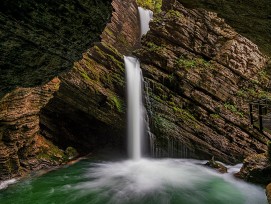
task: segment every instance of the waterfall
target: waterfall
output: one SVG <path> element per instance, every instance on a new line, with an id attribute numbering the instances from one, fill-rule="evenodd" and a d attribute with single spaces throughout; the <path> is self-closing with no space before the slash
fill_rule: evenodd
<path id="1" fill-rule="evenodd" d="M 149 23 L 150 21 L 153 17 L 153 12 L 149 10 L 145 9 L 141 7 L 138 7 L 139 14 L 140 18 L 140 24 L 141 32 L 141 36 L 145 34 L 149 31 L 150 27 L 149 29 Z"/>
<path id="2" fill-rule="evenodd" d="M 145 109 L 143 105 L 142 99 L 142 85 L 143 79 L 139 61 L 137 58 L 126 56 L 124 56 L 125 67 L 126 73 L 127 95 L 128 101 L 128 151 L 129 157 L 133 159 L 133 160 L 137 160 L 141 158 L 143 146 L 144 146 L 142 138 L 143 133 L 145 132 L 144 127 L 144 111 Z M 148 10 L 138 7 L 140 19 L 141 32 L 141 36 L 147 33 L 149 29 L 149 21 L 152 19 L 153 13 L 152 11 Z"/>
<path id="3" fill-rule="evenodd" d="M 128 149 L 129 157 L 135 160 L 140 159 L 141 157 L 142 142 L 143 126 L 144 116 L 143 118 L 144 109 L 142 101 L 142 75 L 139 60 L 133 57 L 124 56 L 126 75 L 127 87 L 128 109 Z"/>

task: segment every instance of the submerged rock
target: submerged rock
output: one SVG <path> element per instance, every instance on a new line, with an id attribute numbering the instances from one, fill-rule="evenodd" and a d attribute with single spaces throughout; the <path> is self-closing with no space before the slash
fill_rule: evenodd
<path id="1" fill-rule="evenodd" d="M 212 159 L 208 161 L 205 165 L 209 167 L 217 170 L 218 172 L 223 173 L 227 173 L 227 169 L 224 165 L 220 163 L 215 161 L 213 156 Z"/>

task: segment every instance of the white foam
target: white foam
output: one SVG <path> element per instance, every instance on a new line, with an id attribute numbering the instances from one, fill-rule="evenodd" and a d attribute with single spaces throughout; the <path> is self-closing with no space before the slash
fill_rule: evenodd
<path id="1" fill-rule="evenodd" d="M 0 190 L 3 189 L 7 188 L 10 184 L 12 184 L 16 183 L 17 180 L 15 179 L 11 179 L 9 180 L 8 180 L 0 182 Z"/>
<path id="2" fill-rule="evenodd" d="M 191 196 L 192 199 L 201 199 L 200 197 L 207 196 L 204 188 L 210 188 L 218 199 L 236 203 L 236 199 L 242 199 L 242 203 L 251 204 L 265 204 L 266 200 L 263 188 L 237 180 L 230 174 L 220 174 L 213 170 L 197 164 L 200 163 L 196 160 L 174 159 L 152 160 L 143 159 L 136 161 L 128 161 L 112 163 L 112 162 L 97 164 L 87 172 L 85 176 L 87 181 L 76 185 L 75 188 L 84 192 L 86 189 L 104 194 L 109 195 L 112 203 L 124 203 L 130 199 L 147 196 L 154 193 L 164 194 L 168 194 L 170 188 L 187 196 Z M 194 196 L 187 195 L 183 192 L 193 192 Z M 170 199 L 166 196 L 165 198 Z"/>

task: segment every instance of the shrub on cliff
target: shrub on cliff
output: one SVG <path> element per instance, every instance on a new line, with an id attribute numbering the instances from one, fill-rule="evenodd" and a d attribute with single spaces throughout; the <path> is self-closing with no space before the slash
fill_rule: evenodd
<path id="1" fill-rule="evenodd" d="M 162 1 L 163 0 L 137 0 L 137 4 L 142 7 L 153 11 L 158 13 L 159 12 L 161 11 Z"/>

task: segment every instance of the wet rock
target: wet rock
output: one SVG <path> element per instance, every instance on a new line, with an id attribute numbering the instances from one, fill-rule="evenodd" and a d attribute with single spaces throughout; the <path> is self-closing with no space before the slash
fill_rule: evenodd
<path id="1" fill-rule="evenodd" d="M 3 97 L 0 101 L 0 151 L 0 166 L 1 170 L 0 179 L 5 179 L 10 178 L 11 175 L 18 175 L 23 168 L 25 168 L 24 161 L 31 159 L 37 155 L 42 143 L 35 139 L 38 137 L 40 119 L 38 114 L 41 108 L 45 106 L 59 87 L 60 82 L 58 78 L 54 78 L 52 81 L 40 87 L 30 88 L 18 88 Z M 51 151 L 49 148 L 48 153 Z"/>
<path id="2" fill-rule="evenodd" d="M 65 151 L 65 155 L 69 156 L 68 157 L 68 159 L 73 159 L 79 156 L 79 155 L 76 149 L 72 147 L 67 147 Z"/>
<path id="3" fill-rule="evenodd" d="M 82 87 L 68 89 L 72 94 L 61 99 L 67 102 L 72 101 L 68 107 L 60 101 L 59 107 L 66 108 L 65 113 L 75 118 L 65 120 L 65 114 L 59 115 L 57 111 L 48 111 L 51 117 L 60 123 L 60 129 L 54 123 L 44 122 L 44 117 L 40 112 L 54 96 L 62 83 L 61 76 L 55 79 L 54 76 L 71 69 L 74 62 L 81 58 L 82 52 L 91 46 L 93 42 L 98 40 L 99 36 L 110 17 L 111 11 L 110 1 L 104 1 L 98 4 L 94 1 L 74 1 L 50 2 L 46 1 L 33 3 L 27 0 L 16 2 L 4 1 L 0 9 L 1 29 L 0 35 L 3 54 L 0 61 L 1 65 L 0 76 L 0 180 L 16 176 L 31 170 L 36 170 L 58 165 L 65 161 L 64 154 L 61 150 L 49 141 L 59 141 L 63 138 L 52 139 L 53 133 L 44 131 L 43 124 L 52 125 L 46 129 L 57 129 L 56 136 L 59 131 L 68 138 L 73 134 L 83 134 L 86 129 L 82 132 L 78 131 L 82 127 L 94 126 L 91 135 L 99 135 L 98 128 L 104 129 L 103 122 L 93 121 L 93 116 L 85 116 L 92 109 L 85 104 L 84 98 L 92 98 L 83 90 L 87 85 L 95 94 L 95 89 L 91 88 L 92 84 L 81 83 Z M 96 98 L 101 104 L 95 104 L 95 108 L 104 103 L 111 107 L 117 106 L 121 108 L 121 102 L 111 94 L 110 104 L 103 93 L 100 100 L 98 94 Z M 81 81 L 80 77 L 90 79 L 82 69 L 80 73 L 77 69 L 73 82 L 77 84 Z M 64 149 L 71 144 L 67 138 L 68 143 L 62 140 L 59 147 Z M 83 125 L 73 128 L 73 121 Z M 112 80 L 106 77 L 97 80 L 107 81 Z M 70 97 L 74 97 L 77 100 L 74 104 Z M 104 135 L 109 134 L 110 128 L 108 128 Z M 84 106 L 81 112 L 80 102 Z M 67 74 L 67 81 L 72 74 Z M 90 126 L 86 121 L 93 122 Z M 72 127 L 66 132 L 67 126 Z M 79 100 L 80 94 L 84 96 Z M 96 90 L 100 88 L 97 84 Z"/>
<path id="4" fill-rule="evenodd" d="M 219 160 L 230 163 L 241 162 L 247 155 L 264 152 L 266 148 L 266 142 L 271 138 L 268 132 L 264 135 L 251 127 L 247 118 L 248 109 L 246 100 L 252 100 L 271 95 L 264 88 L 268 86 L 269 78 L 264 73 L 264 67 L 266 63 L 266 57 L 258 50 L 257 46 L 237 33 L 214 13 L 203 10 L 193 10 L 187 9 L 177 2 L 164 1 L 164 11 L 155 15 L 155 19 L 150 24 L 151 29 L 142 41 L 142 48 L 133 53 L 140 58 L 145 82 L 147 108 L 150 120 L 150 127 L 155 139 L 154 144 L 154 151 L 162 150 L 172 156 L 189 157 L 206 159 L 213 155 Z M 123 55 L 131 54 L 132 50 L 139 47 L 139 27 L 138 16 L 135 1 L 131 0 L 124 1 L 113 0 L 114 11 L 111 22 L 103 31 L 101 43 L 97 43 L 83 54 L 82 59 L 74 63 L 73 68 L 61 74 L 55 79 L 44 85 L 31 88 L 18 88 L 7 94 L 0 100 L 0 157 L 1 179 L 14 176 L 20 169 L 33 170 L 57 165 L 63 162 L 63 151 L 53 148 L 47 148 L 57 146 L 63 150 L 72 145 L 81 154 L 100 149 L 109 144 L 116 148 L 125 150 L 125 123 L 125 77 L 123 59 Z M 54 142 L 48 145 L 48 140 Z"/>
<path id="5" fill-rule="evenodd" d="M 244 160 L 243 165 L 240 171 L 240 172 L 237 173 L 237 176 L 247 181 L 255 183 L 264 184 L 266 185 L 271 182 L 271 164 L 266 155 L 267 154 L 255 154 L 257 155 L 252 155 L 248 157 Z"/>
<path id="6" fill-rule="evenodd" d="M 271 203 L 271 183 L 266 186 L 266 191 L 267 199 L 269 204 Z"/>
<path id="7" fill-rule="evenodd" d="M 223 174 L 223 173 L 227 173 L 227 169 L 224 165 L 220 163 L 215 161 L 213 156 L 212 159 L 208 161 L 205 165 L 209 167 L 214 169 Z"/>

